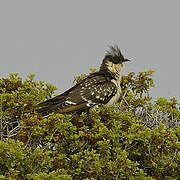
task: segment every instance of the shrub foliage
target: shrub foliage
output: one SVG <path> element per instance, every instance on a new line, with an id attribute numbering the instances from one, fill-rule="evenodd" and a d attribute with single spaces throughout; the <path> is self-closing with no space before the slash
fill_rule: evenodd
<path id="1" fill-rule="evenodd" d="M 105 105 L 93 109 L 87 114 L 87 112 L 66 114 L 51 113 L 48 117 L 43 117 L 36 112 L 36 105 L 44 100 L 52 97 L 56 89 L 53 85 L 34 80 L 34 74 L 29 75 L 24 81 L 18 74 L 10 74 L 8 78 L 0 78 L 0 179 L 27 179 L 48 180 L 93 179 L 150 179 L 180 179 L 180 145 L 179 141 L 180 137 L 180 117 L 179 104 L 175 98 L 168 100 L 164 98 L 160 98 L 153 102 L 149 94 L 149 89 L 154 86 L 152 77 L 153 71 L 146 71 L 148 72 L 131 73 L 123 77 L 122 86 L 122 96 L 119 102 L 113 107 L 106 107 Z M 85 75 L 75 77 L 75 83 L 86 77 Z"/>

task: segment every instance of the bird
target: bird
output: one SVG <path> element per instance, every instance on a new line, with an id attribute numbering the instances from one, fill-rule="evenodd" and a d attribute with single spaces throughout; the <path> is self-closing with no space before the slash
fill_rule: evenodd
<path id="1" fill-rule="evenodd" d="M 52 112 L 62 113 L 70 113 L 76 111 L 81 111 L 88 110 L 96 106 L 100 106 L 105 103 L 107 106 L 111 106 L 119 100 L 121 93 L 121 87 L 122 71 L 124 67 L 126 62 L 131 60 L 124 58 L 118 46 L 114 45 L 115 46 L 109 46 L 109 50 L 106 51 L 105 56 L 100 67 L 98 71 L 90 74 L 84 79 L 76 84 L 74 86 L 63 93 L 45 101 L 38 104 L 39 109 L 36 111 L 39 113 L 43 115 L 43 116 L 47 115 Z"/>

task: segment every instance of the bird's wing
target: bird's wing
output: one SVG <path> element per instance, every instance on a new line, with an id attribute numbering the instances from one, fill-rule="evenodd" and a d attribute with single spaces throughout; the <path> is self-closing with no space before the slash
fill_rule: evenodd
<path id="1" fill-rule="evenodd" d="M 101 76 L 96 75 L 98 76 L 90 76 L 64 93 L 51 99 L 39 104 L 39 105 L 43 107 L 37 111 L 43 114 L 46 114 L 50 112 L 55 111 L 62 113 L 63 113 L 84 109 L 89 108 L 96 105 L 106 104 L 116 93 L 117 91 L 116 85 L 110 81 L 107 81 L 107 80 L 104 76 L 100 75 Z"/>
<path id="2" fill-rule="evenodd" d="M 68 91 L 67 91 L 63 93 L 59 95 L 58 95 L 55 97 L 47 100 L 43 102 L 38 104 L 39 107 L 47 106 L 51 105 L 55 105 L 61 103 L 65 98 L 68 94 Z"/>

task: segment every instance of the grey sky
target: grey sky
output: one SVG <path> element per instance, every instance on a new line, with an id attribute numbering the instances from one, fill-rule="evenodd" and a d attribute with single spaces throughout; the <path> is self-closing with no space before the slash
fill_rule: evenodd
<path id="1" fill-rule="evenodd" d="M 99 67 L 104 56 L 105 51 L 109 45 L 116 44 L 121 48 L 122 52 L 126 58 L 132 59 L 132 62 L 127 64 L 124 75 L 131 71 L 137 72 L 151 69 L 155 70 L 154 76 L 156 87 L 151 92 L 154 97 L 162 96 L 167 98 L 175 96 L 179 99 L 180 83 L 179 84 L 180 46 L 180 0 L 95 0 L 35 0 L 28 1 L 20 0 L 10 0 L 8 1 L 0 1 L 0 72 L 1 76 L 5 76 L 10 72 L 18 72 L 23 77 L 30 73 L 36 73 L 36 80 L 43 80 L 58 86 L 58 92 L 62 92 L 71 86 L 73 81 L 73 77 L 82 73 L 88 73 L 90 67 L 95 68 Z"/>

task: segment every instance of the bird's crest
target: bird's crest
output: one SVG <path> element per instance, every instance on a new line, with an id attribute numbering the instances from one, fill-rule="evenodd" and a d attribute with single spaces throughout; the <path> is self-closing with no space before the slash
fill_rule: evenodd
<path id="1" fill-rule="evenodd" d="M 117 45 L 113 46 L 109 46 L 109 50 L 106 51 L 106 56 L 110 56 L 114 58 L 114 57 L 118 57 L 120 59 L 124 59 L 123 55 L 122 55 L 120 50 Z"/>

